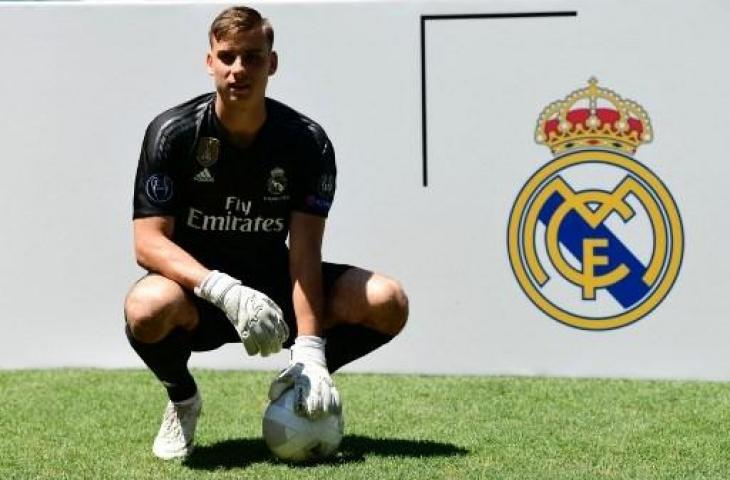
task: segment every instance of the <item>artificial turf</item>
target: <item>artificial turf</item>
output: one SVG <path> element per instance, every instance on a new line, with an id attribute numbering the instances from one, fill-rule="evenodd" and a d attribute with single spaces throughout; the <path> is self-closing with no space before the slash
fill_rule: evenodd
<path id="1" fill-rule="evenodd" d="M 266 393 L 274 372 L 194 370 L 205 402 L 198 429 L 196 451 L 185 461 L 161 462 L 152 455 L 151 446 L 165 404 L 164 392 L 149 372 L 138 370 L 38 370 L 30 371 L 0 371 L 0 479 L 100 479 L 183 479 L 188 478 L 325 479 L 671 479 L 730 478 L 730 384 L 701 382 L 441 376 L 341 374 L 335 376 L 345 407 L 346 434 L 339 453 L 326 463 L 299 466 L 282 463 L 272 457 L 260 437 L 260 419 L 266 404 Z"/>

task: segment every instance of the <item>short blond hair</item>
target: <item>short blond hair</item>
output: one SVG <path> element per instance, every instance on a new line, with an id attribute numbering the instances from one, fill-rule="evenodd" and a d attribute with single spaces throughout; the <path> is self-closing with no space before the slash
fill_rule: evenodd
<path id="1" fill-rule="evenodd" d="M 209 34 L 209 41 L 212 47 L 213 40 L 219 41 L 233 36 L 240 32 L 254 30 L 258 28 L 262 28 L 266 36 L 269 49 L 273 49 L 274 37 L 274 32 L 271 23 L 256 10 L 252 8 L 244 6 L 234 6 L 226 9 L 219 13 L 213 21 L 210 27 Z"/>

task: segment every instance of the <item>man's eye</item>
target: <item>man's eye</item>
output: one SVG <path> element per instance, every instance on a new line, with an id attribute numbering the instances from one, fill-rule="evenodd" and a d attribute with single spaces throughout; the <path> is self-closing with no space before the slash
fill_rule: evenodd
<path id="1" fill-rule="evenodd" d="M 219 53 L 218 57 L 220 61 L 227 65 L 231 65 L 234 61 L 236 57 L 232 54 L 228 53 Z"/>
<path id="2" fill-rule="evenodd" d="M 243 59 L 244 61 L 247 65 L 258 65 L 262 63 L 263 61 L 263 55 L 262 55 L 258 53 L 246 53 Z"/>

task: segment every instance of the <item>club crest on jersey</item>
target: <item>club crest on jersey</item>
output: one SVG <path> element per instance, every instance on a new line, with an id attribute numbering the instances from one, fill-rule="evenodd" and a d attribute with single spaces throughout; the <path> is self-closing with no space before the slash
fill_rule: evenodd
<path id="1" fill-rule="evenodd" d="M 683 252 L 683 230 L 680 216 L 673 197 L 659 178 L 633 156 L 639 146 L 654 139 L 649 117 L 641 106 L 597 85 L 597 79 L 591 78 L 588 86 L 545 108 L 539 117 L 535 136 L 537 143 L 548 146 L 555 158 L 532 175 L 519 193 L 512 209 L 508 229 L 508 246 L 510 263 L 520 286 L 535 305 L 552 318 L 569 326 L 590 330 L 605 330 L 623 327 L 640 319 L 656 308 L 668 294 L 679 273 Z"/>
<path id="2" fill-rule="evenodd" d="M 217 138 L 211 137 L 201 137 L 198 142 L 196 152 L 196 158 L 198 162 L 202 167 L 207 168 L 211 166 L 217 162 L 219 156 L 220 142 Z"/>
<path id="3" fill-rule="evenodd" d="M 286 190 L 288 181 L 286 177 L 285 172 L 282 168 L 277 167 L 271 170 L 269 179 L 268 179 L 266 184 L 267 190 L 271 195 L 278 196 L 282 195 Z"/>
<path id="4" fill-rule="evenodd" d="M 173 183 L 171 178 L 164 174 L 153 174 L 147 178 L 145 185 L 145 192 L 148 198 L 155 203 L 160 204 L 168 202 L 173 197 Z"/>

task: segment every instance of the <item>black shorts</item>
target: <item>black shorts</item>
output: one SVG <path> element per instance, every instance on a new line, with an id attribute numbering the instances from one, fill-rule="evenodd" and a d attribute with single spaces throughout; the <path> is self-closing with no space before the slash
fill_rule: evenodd
<path id="1" fill-rule="evenodd" d="M 193 351 L 207 351 L 216 349 L 227 343 L 241 343 L 240 336 L 222 310 L 210 303 L 190 293 L 189 297 L 196 306 L 199 318 L 199 324 L 191 333 L 191 346 Z M 297 335 L 297 326 L 291 295 L 292 290 L 290 278 L 286 275 L 275 282 L 266 282 L 259 285 L 245 284 L 264 293 L 277 303 L 283 311 L 284 319 L 289 327 L 290 335 L 283 346 L 287 348 L 292 344 Z M 328 297 L 334 284 L 343 273 L 353 267 L 349 265 L 322 262 L 323 293 L 326 299 Z"/>

